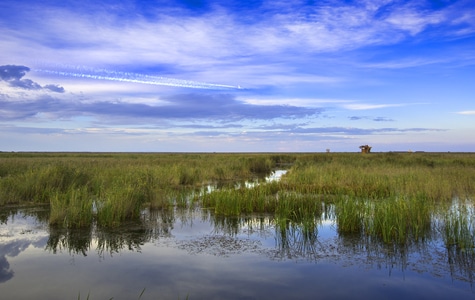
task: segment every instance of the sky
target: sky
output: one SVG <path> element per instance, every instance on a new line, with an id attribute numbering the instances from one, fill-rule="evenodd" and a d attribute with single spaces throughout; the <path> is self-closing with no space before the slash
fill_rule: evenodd
<path id="1" fill-rule="evenodd" d="M 369 144 L 374 152 L 396 151 L 475 152 L 475 0 L 360 0 L 284 1 L 278 0 L 222 1 L 180 0 L 134 1 L 130 0 L 34 1 L 1 0 L 0 5 L 0 151 L 173 152 L 360 152 L 359 146 Z"/>

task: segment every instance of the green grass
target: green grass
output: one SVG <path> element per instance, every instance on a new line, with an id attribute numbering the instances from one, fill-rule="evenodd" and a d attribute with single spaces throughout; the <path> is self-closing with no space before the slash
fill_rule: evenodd
<path id="1" fill-rule="evenodd" d="M 460 251 L 475 253 L 475 215 L 474 210 L 475 208 L 474 203 L 468 203 L 464 201 L 455 201 L 453 204 L 441 213 L 442 229 L 441 229 L 444 242 L 448 248 L 454 248 Z"/>
<path id="2" fill-rule="evenodd" d="M 335 203 L 335 212 L 338 231 L 342 234 L 360 234 L 366 236 L 380 239 L 385 243 L 393 243 L 406 244 L 408 240 L 415 241 L 422 240 L 430 236 L 434 211 L 434 206 L 425 199 L 411 198 L 389 198 L 377 201 L 370 200 L 366 200 L 358 198 L 344 197 Z"/>
<path id="3" fill-rule="evenodd" d="M 184 206 L 191 204 L 186 193 L 205 184 L 218 181 L 231 181 L 247 179 L 269 171 L 286 158 L 293 159 L 293 156 L 266 154 L 221 154 L 165 153 L 159 154 L 137 153 L 0 153 L 0 206 L 10 205 L 49 204 L 51 208 L 50 224 L 59 226 L 76 227 L 86 226 L 93 218 L 102 226 L 117 226 L 124 221 L 137 218 L 144 207 L 167 209 L 175 205 Z"/>
<path id="4" fill-rule="evenodd" d="M 475 193 L 475 153 L 375 153 L 364 155 L 357 153 L 160 153 L 0 153 L 0 206 L 15 204 L 48 204 L 51 210 L 50 224 L 69 228 L 89 226 L 92 221 L 103 227 L 115 227 L 129 220 L 139 219 L 142 208 L 169 210 L 174 207 L 197 205 L 212 210 L 214 214 L 226 216 L 239 216 L 243 214 L 273 214 L 282 228 L 287 228 L 291 224 L 305 227 L 310 237 L 324 209 L 332 207 L 338 231 L 342 234 L 358 234 L 376 238 L 386 243 L 406 243 L 410 240 L 427 239 L 436 215 L 440 217 L 447 246 L 455 244 L 462 249 L 472 249 L 474 233 L 473 209 L 462 209 L 456 212 L 448 208 L 453 199 L 465 199 L 473 205 Z M 280 166 L 290 169 L 281 181 L 258 185 L 251 188 L 236 188 L 231 184 L 208 193 L 195 192 L 210 183 L 232 183 L 253 178 Z"/>

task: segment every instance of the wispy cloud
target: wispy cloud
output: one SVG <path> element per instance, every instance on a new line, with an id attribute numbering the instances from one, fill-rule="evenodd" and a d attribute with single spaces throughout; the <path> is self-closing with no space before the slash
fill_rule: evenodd
<path id="1" fill-rule="evenodd" d="M 475 115 L 475 110 L 471 111 L 461 111 L 457 112 L 457 114 L 466 115 Z"/>
<path id="2" fill-rule="evenodd" d="M 201 89 L 225 90 L 228 89 L 241 89 L 241 86 L 236 86 L 212 83 L 200 82 L 188 80 L 184 80 L 159 76 L 152 76 L 143 74 L 127 72 L 113 71 L 101 69 L 95 69 L 80 67 L 71 68 L 73 67 L 65 68 L 60 69 L 46 68 L 47 69 L 39 68 L 34 71 L 55 75 L 80 78 L 87 78 L 101 80 L 105 80 L 121 82 L 127 82 L 144 84 L 164 86 L 180 87 L 184 88 Z"/>
<path id="3" fill-rule="evenodd" d="M 342 104 L 341 106 L 347 109 L 352 110 L 369 110 L 386 108 L 391 107 L 397 107 L 406 106 L 410 104 L 401 104 L 403 103 L 395 104 L 375 104 L 355 103 L 351 103 L 349 104 Z"/>
<path id="4" fill-rule="evenodd" d="M 309 57 L 317 53 L 351 50 L 374 45 L 392 45 L 406 38 L 406 34 L 415 35 L 434 25 L 450 28 L 458 32 L 464 27 L 469 33 L 475 29 L 475 25 L 466 9 L 463 17 L 454 18 L 454 10 L 451 6 L 429 13 L 420 2 L 416 5 L 405 2 L 361 2 L 300 6 L 295 10 L 295 5 L 285 6 L 264 1 L 262 7 L 274 8 L 265 10 L 249 10 L 245 19 L 230 9 L 218 7 L 194 15 L 187 10 L 165 5 L 162 9 L 149 11 L 147 17 L 123 18 L 112 8 L 99 6 L 87 9 L 96 11 L 94 15 L 68 10 L 63 7 L 49 7 L 42 11 L 41 7 L 18 9 L 17 16 L 18 28 L 29 27 L 32 22 L 40 27 L 29 31 L 28 36 L 13 28 L 6 32 L 0 32 L 0 39 L 14 46 L 6 48 L 10 57 L 27 57 L 32 45 L 38 55 L 49 62 L 68 61 L 80 65 L 86 62 L 94 67 L 111 66 L 119 64 L 151 65 L 166 64 L 176 71 L 196 72 L 209 67 L 219 74 L 229 74 L 238 70 L 244 73 L 240 79 L 245 80 L 247 67 L 265 64 L 275 69 L 278 63 L 300 55 Z M 288 74 L 288 67 L 281 64 L 280 75 Z M 215 82 L 220 75 L 205 79 L 204 82 Z M 50 57 L 51 49 L 55 49 L 55 55 Z M 21 19 L 30 20 L 25 24 Z"/>

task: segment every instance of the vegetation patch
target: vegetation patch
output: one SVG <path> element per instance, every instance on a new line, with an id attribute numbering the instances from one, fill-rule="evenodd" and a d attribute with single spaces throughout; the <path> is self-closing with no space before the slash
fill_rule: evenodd
<path id="1" fill-rule="evenodd" d="M 286 232 L 299 225 L 309 238 L 315 237 L 317 224 L 324 218 L 333 219 L 341 235 L 355 235 L 380 240 L 387 244 L 406 244 L 414 241 L 430 239 L 435 227 L 442 233 L 447 247 L 455 247 L 461 251 L 473 251 L 475 239 L 474 229 L 475 153 L 286 153 L 206 153 L 116 153 L 0 153 L 0 206 L 32 204 L 45 204 L 50 206 L 50 224 L 59 227 L 73 228 L 90 226 L 95 222 L 98 226 L 114 228 L 130 220 L 138 220 L 144 208 L 167 210 L 197 205 L 217 215 L 228 216 L 240 216 L 248 214 L 273 214 L 277 226 Z M 289 169 L 281 180 L 267 183 L 263 182 L 249 186 L 234 184 L 267 175 L 277 168 Z M 204 191 L 202 187 L 216 183 L 220 188 Z M 454 199 L 460 199 L 458 206 L 453 204 Z"/>

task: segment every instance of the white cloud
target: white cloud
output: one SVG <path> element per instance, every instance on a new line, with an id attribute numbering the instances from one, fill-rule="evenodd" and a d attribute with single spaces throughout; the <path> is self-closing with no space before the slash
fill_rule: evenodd
<path id="1" fill-rule="evenodd" d="M 375 44 L 392 44 L 402 37 L 396 33 L 401 30 L 416 34 L 431 24 L 438 24 L 446 20 L 443 12 L 428 14 L 410 6 L 397 7 L 387 18 L 375 18 L 375 7 L 358 6 L 322 6 L 312 11 L 285 11 L 280 14 L 268 15 L 260 21 L 246 24 L 237 19 L 232 13 L 221 10 L 212 11 L 203 16 L 169 15 L 157 15 L 155 21 L 139 18 L 132 20 L 124 20 L 103 11 L 97 15 L 87 16 L 62 9 L 46 9 L 40 13 L 35 11 L 30 21 L 42 30 L 30 30 L 28 36 L 18 32 L 8 31 L 7 36 L 12 43 L 23 43 L 28 41 L 28 47 L 34 46 L 38 50 L 43 51 L 52 50 L 57 42 L 67 46 L 62 49 L 54 49 L 56 53 L 77 61 L 87 60 L 93 63 L 140 62 L 166 62 L 181 65 L 196 65 L 208 63 L 214 63 L 232 56 L 247 55 L 267 55 L 284 52 L 290 49 L 301 52 L 310 51 L 328 51 L 355 48 Z M 458 22 L 466 22 L 470 19 L 465 17 Z"/>
<path id="2" fill-rule="evenodd" d="M 278 11 L 272 3 L 273 11 L 264 13 L 262 18 L 252 18 L 247 22 L 225 9 L 217 8 L 203 15 L 183 15 L 181 10 L 155 12 L 154 19 L 139 17 L 124 19 L 114 15 L 114 11 L 99 10 L 90 15 L 58 8 L 45 8 L 25 9 L 25 16 L 29 23 L 20 23 L 17 28 L 0 30 L 0 44 L 6 56 L 33 67 L 36 62 L 26 61 L 34 48 L 35 57 L 39 57 L 47 63 L 66 62 L 72 65 L 112 68 L 118 66 L 143 65 L 165 65 L 172 68 L 165 76 L 180 72 L 179 79 L 256 86 L 301 83 L 326 83 L 343 81 L 337 76 L 317 76 L 319 62 L 314 59 L 320 53 L 351 50 L 373 45 L 390 45 L 406 38 L 406 31 L 414 35 L 421 32 L 430 25 L 444 22 L 468 25 L 457 30 L 475 27 L 474 22 L 467 16 L 449 20 L 447 16 L 453 14 L 451 8 L 428 14 L 414 5 L 395 3 L 390 4 L 390 14 L 378 14 L 390 3 L 386 1 L 366 1 L 359 4 L 350 5 L 346 4 L 308 7 L 304 9 L 295 9 L 294 5 L 282 5 Z M 430 63 L 439 63 L 437 59 L 426 62 L 415 58 L 407 61 L 382 64 L 375 63 L 373 67 L 401 68 Z M 288 66 L 296 62 L 306 61 L 318 68 L 310 74 L 300 74 Z"/>
<path id="3" fill-rule="evenodd" d="M 475 115 L 475 110 L 471 111 L 463 111 L 457 112 L 457 114 L 466 115 Z"/>
<path id="4" fill-rule="evenodd" d="M 408 105 L 406 104 L 372 104 L 358 103 L 355 103 L 351 104 L 343 104 L 342 107 L 351 110 L 365 110 L 378 109 L 392 107 L 399 107 Z"/>
<path id="5" fill-rule="evenodd" d="M 281 98 L 277 97 L 258 97 L 252 96 L 243 98 L 243 101 L 250 104 L 261 105 L 293 105 L 303 107 L 313 107 L 336 106 L 340 106 L 343 104 L 348 104 L 354 102 L 354 100 L 334 99 L 312 98 L 303 98 L 285 97 Z"/>

